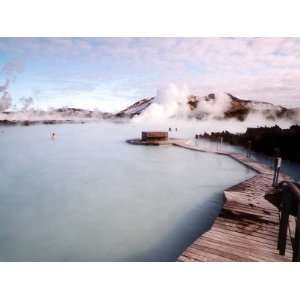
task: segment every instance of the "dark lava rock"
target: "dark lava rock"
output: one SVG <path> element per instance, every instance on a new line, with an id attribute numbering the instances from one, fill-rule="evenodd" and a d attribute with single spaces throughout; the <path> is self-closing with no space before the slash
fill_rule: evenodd
<path id="1" fill-rule="evenodd" d="M 5 120 L 0 120 L 0 125 L 6 126 L 17 125 L 17 122 L 16 121 L 12 121 L 4 119 Z"/>
<path id="2" fill-rule="evenodd" d="M 281 156 L 285 159 L 292 160 L 290 161 L 300 162 L 300 126 L 296 125 L 292 125 L 289 129 L 282 129 L 278 126 L 270 127 L 248 128 L 246 132 L 242 134 L 233 134 L 227 131 L 218 132 L 214 132 L 210 134 L 205 133 L 198 136 L 214 141 L 219 141 L 222 136 L 224 142 L 234 145 L 238 145 L 247 148 L 251 145 L 251 149 L 255 151 L 269 155 L 273 155 L 274 151 L 276 148 L 280 149 Z"/>

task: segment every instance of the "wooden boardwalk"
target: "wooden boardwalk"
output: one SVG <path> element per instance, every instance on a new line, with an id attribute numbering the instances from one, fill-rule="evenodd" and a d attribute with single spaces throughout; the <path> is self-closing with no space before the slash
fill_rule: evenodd
<path id="1" fill-rule="evenodd" d="M 210 230 L 202 235 L 197 239 L 178 257 L 178 261 L 186 261 L 190 262 L 197 261 L 292 261 L 292 248 L 290 238 L 287 242 L 286 255 L 282 256 L 278 254 L 277 243 L 279 228 L 279 210 L 264 198 L 265 194 L 272 189 L 272 181 L 273 171 L 267 166 L 252 160 L 240 153 L 212 152 L 217 154 L 229 156 L 239 162 L 257 172 L 257 174 L 251 178 L 229 188 L 224 191 L 224 206 L 219 215 L 214 222 Z M 190 145 L 186 143 L 174 143 L 174 145 L 191 150 L 206 152 L 206 151 Z M 281 175 L 280 181 L 289 177 Z"/>

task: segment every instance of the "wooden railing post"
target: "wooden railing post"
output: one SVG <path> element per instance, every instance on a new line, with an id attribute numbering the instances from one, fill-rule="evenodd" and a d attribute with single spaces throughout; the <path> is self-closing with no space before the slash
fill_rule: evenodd
<path id="1" fill-rule="evenodd" d="M 272 186 L 275 187 L 278 185 L 279 174 L 282 162 L 282 158 L 280 157 L 276 157 L 274 161 L 274 169 L 273 182 Z"/>
<path id="2" fill-rule="evenodd" d="M 283 181 L 277 186 L 281 188 L 281 205 L 280 223 L 278 239 L 278 249 L 280 254 L 285 255 L 287 233 L 287 229 L 289 222 L 289 216 L 290 214 L 296 217 L 295 234 L 294 238 L 291 237 L 292 243 L 293 252 L 293 256 L 292 260 L 300 262 L 300 193 L 299 184 L 289 181 Z"/>
<path id="3" fill-rule="evenodd" d="M 298 200 L 297 207 L 297 217 L 296 226 L 295 235 L 293 251 L 293 261 L 295 262 L 299 262 L 300 260 L 300 204 Z"/>
<path id="4" fill-rule="evenodd" d="M 286 245 L 287 236 L 287 232 L 289 220 L 289 215 L 291 207 L 291 201 L 290 194 L 289 190 L 285 187 L 284 186 L 281 198 L 281 207 L 282 207 L 281 211 L 280 224 L 278 240 L 278 246 L 279 254 L 281 255 L 285 255 Z"/>

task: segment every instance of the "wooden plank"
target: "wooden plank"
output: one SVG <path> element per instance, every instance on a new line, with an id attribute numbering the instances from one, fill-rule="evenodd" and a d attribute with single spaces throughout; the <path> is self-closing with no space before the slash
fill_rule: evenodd
<path id="1" fill-rule="evenodd" d="M 232 261 L 232 258 L 225 257 L 217 254 L 211 253 L 208 250 L 207 253 L 204 253 L 198 249 L 192 246 L 184 252 L 184 255 L 190 258 L 190 257 L 197 261 L 211 262 L 212 261 Z"/>
<path id="2" fill-rule="evenodd" d="M 263 227 L 259 225 L 255 224 L 252 224 L 246 227 L 237 223 L 237 224 L 233 223 L 229 223 L 218 218 L 215 222 L 215 226 L 222 228 L 227 231 L 238 232 L 242 234 L 245 234 L 251 237 L 252 236 L 260 236 L 265 238 L 269 237 L 270 240 L 277 240 L 278 234 L 278 229 L 277 232 L 273 231 L 268 227 Z"/>
<path id="3" fill-rule="evenodd" d="M 253 239 L 260 238 L 265 240 L 265 243 L 277 243 L 278 237 L 278 233 L 276 234 L 271 235 L 267 230 L 261 231 L 253 231 L 241 229 L 237 227 L 233 227 L 222 224 L 219 224 L 217 228 L 218 231 L 220 227 L 221 228 L 230 234 L 238 233 L 242 234 L 248 238 L 246 239 Z M 287 241 L 287 246 L 291 245 L 291 242 L 289 238 Z M 214 230 L 215 226 L 211 229 Z"/>
<path id="4" fill-rule="evenodd" d="M 236 249 L 240 248 L 254 253 L 262 251 L 267 252 L 278 255 L 277 247 L 277 243 L 269 244 L 261 243 L 263 242 L 252 241 L 248 239 L 243 236 L 238 238 L 239 237 L 234 236 L 230 237 L 228 234 L 218 235 L 217 235 L 215 231 L 214 234 L 209 236 L 203 237 L 203 239 L 199 240 L 201 244 L 202 240 L 214 243 L 229 245 L 235 248 Z M 290 254 L 292 253 L 291 251 Z"/>
<path id="5" fill-rule="evenodd" d="M 190 257 L 184 256 L 186 255 L 182 255 L 178 257 L 178 261 L 185 262 L 196 262 L 197 260 Z"/>
<path id="6" fill-rule="evenodd" d="M 223 239 L 234 238 L 236 238 L 238 240 L 244 240 L 244 234 L 239 232 L 233 231 L 231 231 L 215 226 L 212 234 L 214 237 L 216 233 L 217 236 L 223 236 Z M 257 243 L 258 245 L 262 244 L 265 247 L 269 247 L 272 249 L 274 249 L 274 245 L 276 247 L 277 240 L 270 240 L 260 236 L 255 236 L 247 235 L 247 239 L 246 244 L 251 243 Z M 212 236 L 210 235 L 205 235 L 208 236 Z"/>
<path id="7" fill-rule="evenodd" d="M 245 261 L 249 261 L 247 259 L 248 257 L 255 260 L 262 261 L 287 261 L 291 259 L 287 256 L 281 256 L 277 253 L 272 252 L 261 247 L 257 247 L 257 245 L 250 247 L 243 246 L 238 243 L 234 243 L 212 239 L 203 238 L 195 241 L 191 247 L 202 246 L 210 247 L 217 251 L 212 253 L 219 253 L 221 256 L 226 254 L 220 254 L 222 252 L 230 254 L 233 254 L 245 259 Z"/>

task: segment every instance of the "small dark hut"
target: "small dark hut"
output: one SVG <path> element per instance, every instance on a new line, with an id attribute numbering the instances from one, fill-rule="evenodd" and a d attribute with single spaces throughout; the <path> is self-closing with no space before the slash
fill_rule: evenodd
<path id="1" fill-rule="evenodd" d="M 146 131 L 142 132 L 142 141 L 159 141 L 168 140 L 168 132 L 150 131 L 144 132 Z"/>

